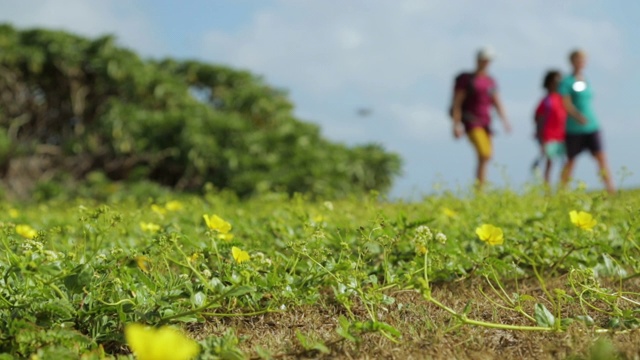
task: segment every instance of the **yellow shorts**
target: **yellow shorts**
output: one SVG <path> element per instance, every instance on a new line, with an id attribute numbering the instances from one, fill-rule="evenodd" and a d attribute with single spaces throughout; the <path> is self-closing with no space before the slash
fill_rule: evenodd
<path id="1" fill-rule="evenodd" d="M 486 158 L 490 158 L 492 154 L 492 147 L 491 140 L 490 136 L 485 128 L 480 127 L 476 127 L 471 129 L 467 133 L 467 135 L 477 153 L 479 157 Z"/>

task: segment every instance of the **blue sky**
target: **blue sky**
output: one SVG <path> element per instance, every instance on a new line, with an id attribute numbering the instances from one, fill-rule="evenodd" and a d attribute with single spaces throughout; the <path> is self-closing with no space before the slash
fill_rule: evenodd
<path id="1" fill-rule="evenodd" d="M 397 181 L 392 194 L 401 197 L 414 197 L 431 192 L 435 182 L 452 189 L 468 186 L 472 180 L 474 159 L 470 145 L 465 140 L 453 141 L 446 112 L 450 99 L 452 78 L 456 72 L 473 67 L 473 53 L 479 46 L 490 45 L 498 54 L 491 71 L 498 83 L 514 132 L 506 136 L 496 121 L 495 156 L 488 179 L 496 184 L 517 187 L 534 180 L 528 169 L 537 150 L 532 138 L 532 111 L 543 93 L 540 87 L 542 74 L 550 67 L 568 71 L 567 53 L 578 46 L 590 54 L 587 73 L 595 92 L 595 108 L 603 129 L 605 146 L 616 181 L 620 183 L 621 168 L 625 167 L 634 174 L 624 179 L 622 186 L 640 186 L 640 164 L 636 159 L 640 120 L 635 108 L 640 95 L 638 64 L 640 60 L 640 34 L 636 24 L 640 22 L 640 1 L 617 2 L 602 0 L 486 0 L 380 0 L 187 0 L 183 1 L 123 0 L 0 0 L 0 20 L 22 27 L 46 27 L 64 29 L 89 36 L 111 33 L 117 36 L 120 43 L 150 57 L 192 58 L 248 69 L 263 76 L 270 84 L 288 90 L 300 118 L 319 124 L 328 138 L 350 144 L 376 142 L 401 154 L 405 161 L 403 176 Z M 600 188 L 594 162 L 584 153 L 578 161 L 575 177 L 593 188 Z M 367 106 L 374 112 L 368 117 L 357 117 L 356 109 Z"/>

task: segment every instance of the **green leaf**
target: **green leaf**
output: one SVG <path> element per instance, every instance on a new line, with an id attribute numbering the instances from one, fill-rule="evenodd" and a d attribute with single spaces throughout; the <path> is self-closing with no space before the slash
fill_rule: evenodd
<path id="1" fill-rule="evenodd" d="M 93 278 L 93 269 L 89 266 L 79 266 L 74 269 L 74 273 L 70 274 L 64 278 L 64 284 L 67 289 L 72 292 L 77 293 L 83 293 L 83 288 L 90 285 Z"/>
<path id="2" fill-rule="evenodd" d="M 245 360 L 246 356 L 238 349 L 226 349 L 222 351 L 221 351 L 219 355 L 220 359 L 227 360 Z"/>
<path id="3" fill-rule="evenodd" d="M 345 317 L 344 316 L 340 316 L 338 320 L 339 326 L 336 330 L 337 333 L 344 338 L 352 342 L 357 342 L 360 340 L 354 336 L 350 330 L 351 330 L 352 325 L 350 321 Z"/>
<path id="4" fill-rule="evenodd" d="M 555 318 L 551 312 L 542 304 L 536 303 L 534 312 L 534 316 L 537 322 L 537 325 L 543 327 L 553 327 L 555 323 Z"/>
<path id="5" fill-rule="evenodd" d="M 206 299 L 206 295 L 205 294 L 201 292 L 196 292 L 192 297 L 192 302 L 195 307 L 200 307 L 204 304 Z"/>
<path id="6" fill-rule="evenodd" d="M 616 317 L 611 317 L 607 323 L 607 327 L 613 329 L 620 328 L 622 325 L 623 324 L 620 318 Z"/>
<path id="7" fill-rule="evenodd" d="M 357 338 L 347 329 L 340 327 L 336 329 L 336 333 L 347 340 L 355 343 L 358 342 L 358 338 Z"/>
<path id="8" fill-rule="evenodd" d="M 378 328 L 378 329 L 387 333 L 396 338 L 401 337 L 402 333 L 394 327 L 387 323 L 383 322 L 377 322 Z"/>
<path id="9" fill-rule="evenodd" d="M 386 305 L 391 305 L 395 303 L 395 298 L 388 296 L 383 294 L 382 297 L 382 303 Z"/>
<path id="10" fill-rule="evenodd" d="M 465 306 L 465 307 L 463 311 L 463 315 L 468 315 L 471 310 L 472 300 L 470 299 Z"/>
<path id="11" fill-rule="evenodd" d="M 589 326 L 593 326 L 594 325 L 594 321 L 592 317 L 588 315 L 579 315 L 575 317 L 577 318 L 576 319 L 583 322 L 584 323 Z"/>
<path id="12" fill-rule="evenodd" d="M 187 316 L 184 316 L 175 318 L 170 321 L 176 322 L 189 323 L 198 323 L 199 321 L 198 317 L 195 316 L 197 315 L 191 315 Z"/>
<path id="13" fill-rule="evenodd" d="M 525 294 L 521 294 L 517 296 L 518 301 L 526 302 L 529 301 L 534 301 L 536 300 L 533 296 Z"/>
<path id="14" fill-rule="evenodd" d="M 268 360 L 273 359 L 273 354 L 266 349 L 265 349 L 259 346 L 258 346 L 253 350 L 255 350 L 259 357 L 262 359 Z"/>
<path id="15" fill-rule="evenodd" d="M 302 346 L 304 348 L 308 350 L 310 346 L 309 344 L 310 342 L 308 338 L 298 330 L 296 330 L 296 336 L 299 342 Z"/>
<path id="16" fill-rule="evenodd" d="M 252 287 L 248 286 L 240 286 L 232 289 L 225 293 L 225 296 L 230 297 L 238 297 L 255 291 L 256 290 Z"/>
<path id="17" fill-rule="evenodd" d="M 324 354 L 328 354 L 332 351 L 322 342 L 318 340 L 314 340 L 304 335 L 300 331 L 296 331 L 296 336 L 303 347 L 307 350 L 315 350 L 319 352 Z"/>
<path id="18" fill-rule="evenodd" d="M 598 338 L 592 345 L 589 350 L 589 360 L 605 360 L 614 359 L 618 358 L 616 348 L 609 339 L 603 338 Z"/>

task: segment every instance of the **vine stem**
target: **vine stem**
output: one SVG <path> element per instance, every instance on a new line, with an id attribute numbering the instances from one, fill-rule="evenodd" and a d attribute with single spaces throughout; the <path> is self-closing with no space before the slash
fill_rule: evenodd
<path id="1" fill-rule="evenodd" d="M 558 329 L 551 327 L 528 326 L 520 325 L 515 325 L 501 324 L 470 319 L 464 314 L 459 313 L 453 309 L 445 305 L 433 297 L 431 293 L 431 289 L 428 278 L 428 253 L 425 253 L 424 260 L 424 284 L 425 288 L 423 292 L 425 299 L 444 310 L 459 320 L 464 324 L 480 326 L 488 328 L 508 330 L 531 331 L 557 331 Z"/>
<path id="2" fill-rule="evenodd" d="M 472 325 L 481 326 L 489 328 L 498 329 L 509 330 L 532 331 L 556 331 L 556 329 L 551 327 L 523 326 L 521 325 L 515 325 L 501 324 L 471 319 L 468 318 L 464 315 L 460 314 L 451 308 L 443 304 L 434 298 L 430 295 L 425 295 L 426 300 L 434 304 L 459 319 L 462 323 Z"/>

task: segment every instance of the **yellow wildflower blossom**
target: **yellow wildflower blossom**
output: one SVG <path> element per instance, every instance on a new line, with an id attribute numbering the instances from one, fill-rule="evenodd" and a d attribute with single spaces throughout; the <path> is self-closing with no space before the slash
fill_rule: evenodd
<path id="1" fill-rule="evenodd" d="M 457 214 L 454 210 L 445 207 L 445 208 L 442 209 L 443 214 L 448 217 L 451 218 L 453 218 L 457 216 Z"/>
<path id="2" fill-rule="evenodd" d="M 478 227 L 475 231 L 479 238 L 490 245 L 494 246 L 503 244 L 504 238 L 502 229 L 498 227 L 494 226 L 490 224 L 483 224 L 482 226 Z"/>
<path id="3" fill-rule="evenodd" d="M 166 210 L 174 212 L 175 211 L 179 211 L 183 209 L 183 204 L 180 202 L 176 200 L 172 200 L 174 201 L 170 201 L 165 204 L 165 208 Z"/>
<path id="4" fill-rule="evenodd" d="M 167 209 L 156 204 L 152 204 L 151 206 L 151 210 L 157 214 L 162 217 L 166 214 L 167 210 Z"/>
<path id="5" fill-rule="evenodd" d="M 227 242 L 231 241 L 234 237 L 234 235 L 230 233 L 220 233 L 219 235 L 218 233 L 218 238 L 224 241 L 228 241 Z"/>
<path id="6" fill-rule="evenodd" d="M 232 228 L 231 224 L 216 215 L 209 216 L 206 213 L 203 217 L 208 228 L 212 230 L 216 231 L 222 234 L 226 234 L 230 232 Z"/>
<path id="7" fill-rule="evenodd" d="M 249 253 L 239 248 L 234 246 L 233 248 L 232 246 L 232 255 L 234 259 L 237 263 L 241 263 L 250 260 L 250 256 Z"/>
<path id="8" fill-rule="evenodd" d="M 428 250 L 426 246 L 422 244 L 417 244 L 416 247 L 416 253 L 420 255 L 424 255 L 427 254 Z"/>
<path id="9" fill-rule="evenodd" d="M 195 263 L 200 256 L 200 254 L 196 252 L 186 259 L 191 263 Z"/>
<path id="10" fill-rule="evenodd" d="M 32 239 L 36 237 L 37 235 L 37 231 L 30 226 L 25 224 L 15 225 L 15 230 L 17 234 L 23 237 L 28 239 Z"/>
<path id="11" fill-rule="evenodd" d="M 578 228 L 586 230 L 591 231 L 598 222 L 593 218 L 591 214 L 583 211 L 576 211 L 574 210 L 569 213 L 571 221 Z"/>
<path id="12" fill-rule="evenodd" d="M 156 329 L 150 328 L 140 324 L 126 324 L 125 331 L 125 337 L 128 344 L 138 360 L 186 360 L 193 359 L 200 351 L 198 344 L 193 340 L 187 337 L 178 330 L 172 327 L 166 326 Z"/>
<path id="13" fill-rule="evenodd" d="M 141 255 L 135 258 L 135 261 L 139 269 L 144 272 L 147 273 L 149 272 L 149 258 L 145 256 Z"/>
<path id="14" fill-rule="evenodd" d="M 145 232 L 154 233 L 158 232 L 161 228 L 160 225 L 154 223 L 140 222 L 140 228 Z"/>

